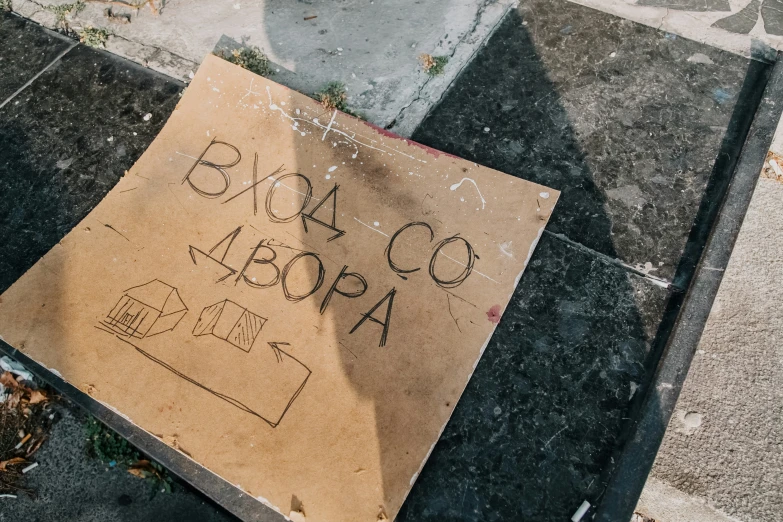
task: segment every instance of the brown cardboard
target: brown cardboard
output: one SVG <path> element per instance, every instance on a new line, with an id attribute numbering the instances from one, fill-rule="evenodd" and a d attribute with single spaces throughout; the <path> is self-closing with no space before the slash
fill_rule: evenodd
<path id="1" fill-rule="evenodd" d="M 6 341 L 221 476 L 288 516 L 293 497 L 308 521 L 374 521 L 395 516 L 461 395 L 528 261 L 560 193 L 396 137 L 209 55 L 159 136 L 106 198 L 71 232 L 0 298 L 0 332 Z"/>

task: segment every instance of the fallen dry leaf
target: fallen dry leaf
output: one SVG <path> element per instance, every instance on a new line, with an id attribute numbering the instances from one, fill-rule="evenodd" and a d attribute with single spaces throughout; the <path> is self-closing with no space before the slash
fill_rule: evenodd
<path id="1" fill-rule="evenodd" d="M 128 471 L 131 474 L 140 478 L 147 478 L 149 475 L 147 471 L 142 469 L 136 468 L 129 468 Z"/>
<path id="2" fill-rule="evenodd" d="M 28 462 L 23 458 L 17 457 L 4 461 L 0 462 L 0 471 L 6 471 L 8 465 L 22 464 Z"/>
<path id="3" fill-rule="evenodd" d="M 0 374 L 0 384 L 2 384 L 6 387 L 14 390 L 22 386 L 17 382 L 12 373 L 6 371 Z"/>
<path id="4" fill-rule="evenodd" d="M 49 400 L 46 394 L 40 390 L 33 390 L 30 395 L 29 404 L 32 405 Z"/>
<path id="5" fill-rule="evenodd" d="M 149 460 L 143 459 L 133 464 L 128 470 L 128 472 L 138 477 L 143 478 L 147 478 L 153 476 L 160 478 L 158 471 L 154 468 Z"/>
<path id="6" fill-rule="evenodd" d="M 41 446 L 46 439 L 48 437 L 44 436 L 39 439 L 30 445 L 26 455 L 28 457 L 34 454 Z"/>
<path id="7" fill-rule="evenodd" d="M 13 393 L 5 400 L 4 406 L 10 409 L 16 408 L 19 404 L 22 398 L 24 393 L 23 389 L 20 388 L 13 391 Z"/>

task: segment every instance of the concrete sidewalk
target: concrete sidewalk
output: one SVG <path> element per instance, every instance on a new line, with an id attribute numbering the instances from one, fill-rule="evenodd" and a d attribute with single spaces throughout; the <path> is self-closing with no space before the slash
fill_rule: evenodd
<path id="1" fill-rule="evenodd" d="M 216 0 L 167 0 L 156 14 L 146 4 L 138 9 L 131 9 L 95 2 L 80 3 L 73 0 L 11 0 L 14 12 L 52 29 L 68 29 L 77 33 L 85 27 L 103 28 L 111 34 L 104 46 L 112 52 L 180 80 L 188 81 L 207 53 L 245 46 L 259 46 L 273 62 L 274 80 L 303 93 L 313 93 L 330 82 L 341 82 L 346 86 L 352 108 L 376 124 L 408 137 L 509 10 L 515 0 L 404 0 L 392 2 L 299 2 L 277 1 L 251 2 Z M 422 70 L 419 57 L 421 53 L 450 57 L 442 76 L 431 77 Z"/>

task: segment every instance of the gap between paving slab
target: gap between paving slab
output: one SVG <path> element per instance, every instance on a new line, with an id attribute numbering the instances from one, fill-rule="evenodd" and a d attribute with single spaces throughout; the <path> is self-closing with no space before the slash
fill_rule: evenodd
<path id="1" fill-rule="evenodd" d="M 70 28 L 76 31 L 88 26 L 106 28 L 112 34 L 106 43 L 107 50 L 175 78 L 187 81 L 195 71 L 205 55 L 218 48 L 257 46 L 267 53 L 276 72 L 271 79 L 306 94 L 311 94 L 330 82 L 344 82 L 349 98 L 349 106 L 373 123 L 403 136 L 409 136 L 497 26 L 516 0 L 440 0 L 434 1 L 404 0 L 390 3 L 369 1 L 362 4 L 348 4 L 334 0 L 315 4 L 309 3 L 268 0 L 264 2 L 230 2 L 214 0 L 168 0 L 158 16 L 154 15 L 146 5 L 137 10 L 112 7 L 114 11 L 130 14 L 130 24 L 113 24 L 105 14 L 106 4 L 87 2 L 82 10 L 68 17 Z M 52 29 L 59 29 L 57 17 L 51 7 L 72 4 L 74 0 L 12 0 L 13 11 Z M 422 70 L 419 58 L 420 53 L 449 56 L 450 60 L 441 76 L 431 77 Z"/>

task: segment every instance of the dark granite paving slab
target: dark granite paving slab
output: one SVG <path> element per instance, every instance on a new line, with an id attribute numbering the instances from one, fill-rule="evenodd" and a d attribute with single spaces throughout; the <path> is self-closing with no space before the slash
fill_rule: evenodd
<path id="1" fill-rule="evenodd" d="M 644 374 L 644 362 L 668 298 L 668 291 L 648 280 L 545 234 L 535 253 L 501 321 L 451 419 L 399 515 L 398 522 L 431 521 L 566 521 L 585 499 L 595 500 L 605 486 L 601 472 L 607 464 L 627 417 L 632 395 Z"/>
<path id="2" fill-rule="evenodd" d="M 71 51 L 0 111 L 0 221 L 0 293 L 6 289 L 89 213 L 140 156 L 162 127 L 178 100 L 182 85 L 126 61 L 79 45 Z"/>
<path id="3" fill-rule="evenodd" d="M 36 24 L 25 19 L 0 10 L 0 104 L 4 101 L 55 59 L 61 53 L 74 43 L 65 38 L 45 30 Z"/>
<path id="4" fill-rule="evenodd" d="M 758 72 L 746 59 L 562 0 L 526 0 L 507 19 L 413 136 L 415 140 L 499 170 L 557 188 L 563 192 L 548 229 L 632 265 L 649 263 L 653 275 L 672 280 L 713 168 L 725 171 L 731 155 L 725 148 L 736 143 L 738 133 L 731 123 L 733 111 L 750 119 L 754 107 L 746 107 L 745 90 L 752 89 Z"/>

